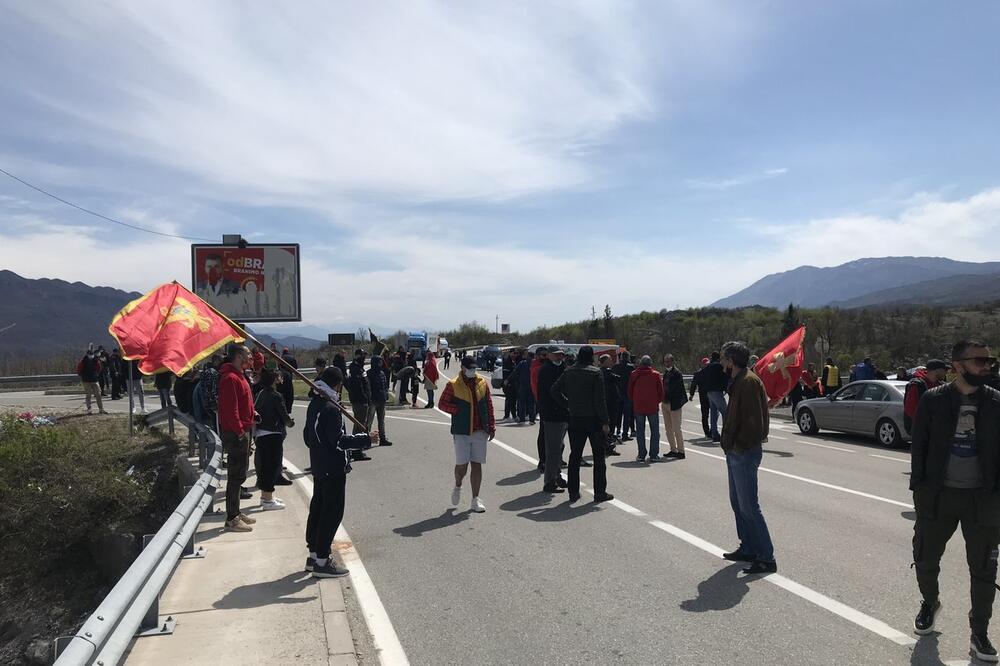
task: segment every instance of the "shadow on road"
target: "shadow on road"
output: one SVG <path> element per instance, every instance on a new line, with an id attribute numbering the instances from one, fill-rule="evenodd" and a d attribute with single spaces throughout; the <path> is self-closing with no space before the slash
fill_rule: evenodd
<path id="1" fill-rule="evenodd" d="M 790 452 L 764 449 L 762 449 L 763 453 L 766 453 L 774 455 L 785 458 L 788 457 L 794 457 L 794 454 Z"/>
<path id="2" fill-rule="evenodd" d="M 900 515 L 904 518 L 911 521 L 916 521 L 916 515 L 915 511 L 910 511 L 903 511 Z"/>
<path id="3" fill-rule="evenodd" d="M 727 610 L 739 605 L 750 589 L 745 578 L 739 576 L 741 569 L 746 565 L 738 564 L 720 570 L 704 581 L 698 584 L 698 596 L 693 599 L 682 601 L 678 606 L 683 610 L 690 612 L 702 612 Z"/>
<path id="4" fill-rule="evenodd" d="M 393 532 L 405 537 L 419 537 L 427 532 L 451 526 L 462 522 L 468 519 L 470 514 L 466 511 L 457 514 L 455 508 L 449 508 L 439 516 L 431 518 L 406 526 L 394 528 Z"/>
<path id="5" fill-rule="evenodd" d="M 500 480 L 495 484 L 498 486 L 509 486 L 520 485 L 541 479 L 541 476 L 537 470 L 533 468 Z"/>
<path id="6" fill-rule="evenodd" d="M 306 597 L 291 597 L 285 596 L 297 593 L 314 583 L 309 573 L 297 571 L 277 580 L 250 584 L 234 588 L 223 596 L 220 600 L 213 603 L 213 607 L 219 609 L 237 609 L 256 608 L 274 604 L 296 604 L 308 602 L 314 600 L 316 596 Z"/>
<path id="7" fill-rule="evenodd" d="M 567 501 L 552 506 L 530 510 L 520 513 L 518 517 L 523 517 L 538 522 L 556 522 L 570 520 L 598 510 L 598 505 L 592 502 L 585 502 L 581 499 L 574 504 L 571 504 Z"/>
<path id="8" fill-rule="evenodd" d="M 553 495 L 543 491 L 539 491 L 534 493 L 511 500 L 500 505 L 500 509 L 504 511 L 518 512 L 548 504 L 551 502 Z"/>
<path id="9" fill-rule="evenodd" d="M 946 666 L 939 655 L 938 634 L 930 634 L 919 638 L 912 651 L 911 656 L 911 664 L 923 666 Z"/>

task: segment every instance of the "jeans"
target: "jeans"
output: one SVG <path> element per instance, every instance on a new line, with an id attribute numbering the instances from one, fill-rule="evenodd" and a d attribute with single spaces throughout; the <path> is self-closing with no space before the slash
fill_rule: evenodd
<path id="1" fill-rule="evenodd" d="M 659 455 L 659 441 L 660 436 L 659 429 L 659 413 L 655 412 L 648 415 L 635 414 L 636 429 L 636 433 L 638 445 L 638 458 L 645 458 L 647 453 L 645 428 L 647 420 L 650 427 L 649 454 L 651 458 Z"/>
<path id="2" fill-rule="evenodd" d="M 388 440 L 385 428 L 385 402 L 376 402 L 369 405 L 367 415 L 366 424 L 370 431 L 373 422 L 377 415 L 378 430 L 380 443 Z"/>
<path id="3" fill-rule="evenodd" d="M 730 451 L 726 453 L 731 506 L 734 511 L 738 535 L 740 542 L 739 550 L 760 560 L 768 562 L 774 561 L 773 546 L 767 525 L 760 508 L 758 498 L 758 471 L 762 458 L 762 448 L 757 448 L 741 453 Z"/>
<path id="4" fill-rule="evenodd" d="M 562 450 L 567 430 L 567 422 L 543 421 L 544 427 L 544 443 L 545 447 L 544 470 L 545 485 L 553 486 L 557 484 L 560 474 Z"/>
<path id="5" fill-rule="evenodd" d="M 249 436 L 241 436 L 236 433 L 224 431 L 221 437 L 225 451 L 228 457 L 227 468 L 226 501 L 227 521 L 236 518 L 240 513 L 240 496 L 242 483 L 246 480 L 249 461 Z"/>
<path id="6" fill-rule="evenodd" d="M 318 558 L 325 559 L 329 557 L 333 540 L 344 514 L 346 494 L 346 473 L 314 478 L 313 496 L 310 503 L 306 532 L 306 541 L 309 552 L 315 552 Z"/>
<path id="7" fill-rule="evenodd" d="M 278 433 L 268 435 L 258 436 L 256 440 L 256 457 L 258 461 L 258 472 L 257 485 L 260 490 L 266 492 L 273 492 L 275 488 L 275 482 L 280 474 L 283 454 L 283 442 L 285 435 Z"/>
<path id="8" fill-rule="evenodd" d="M 433 406 L 434 404 L 434 395 L 435 391 L 433 390 L 427 390 L 427 402 L 429 406 Z"/>
<path id="9" fill-rule="evenodd" d="M 527 418 L 530 420 L 535 420 L 536 407 L 534 398 L 531 392 L 519 392 L 517 403 L 517 417 L 518 421 L 523 422 Z"/>
<path id="10" fill-rule="evenodd" d="M 132 399 L 133 401 L 132 406 L 134 411 L 135 406 L 138 405 L 140 411 L 145 412 L 143 384 L 140 379 L 133 379 L 130 384 L 126 387 L 134 397 Z"/>
<path id="11" fill-rule="evenodd" d="M 161 405 L 161 409 L 165 409 L 172 404 L 170 397 L 171 390 L 168 388 L 158 388 L 157 390 Z"/>
<path id="12" fill-rule="evenodd" d="M 595 497 L 599 497 L 605 494 L 607 485 L 606 472 L 606 438 L 599 424 L 590 419 L 572 421 L 569 425 L 570 455 L 568 473 L 568 491 L 571 497 L 580 497 L 580 466 L 585 446 L 589 438 L 593 457 L 593 468 Z"/>
<path id="13" fill-rule="evenodd" d="M 712 391 L 707 393 L 711 409 L 710 416 L 710 436 L 714 439 L 719 439 L 718 420 L 720 414 L 724 421 L 727 411 L 727 403 L 723 392 L 719 391 Z"/>

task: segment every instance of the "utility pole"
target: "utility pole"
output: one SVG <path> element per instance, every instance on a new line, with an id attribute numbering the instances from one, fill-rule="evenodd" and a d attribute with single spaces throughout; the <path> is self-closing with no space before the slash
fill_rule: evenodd
<path id="1" fill-rule="evenodd" d="M 499 332 L 499 316 L 497 313 L 495 323 L 495 333 L 498 334 Z"/>

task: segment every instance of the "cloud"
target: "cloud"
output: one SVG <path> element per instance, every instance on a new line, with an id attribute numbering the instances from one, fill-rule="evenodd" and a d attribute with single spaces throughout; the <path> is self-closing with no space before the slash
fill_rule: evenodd
<path id="1" fill-rule="evenodd" d="M 726 179 L 717 180 L 703 179 L 686 179 L 683 184 L 692 189 L 722 191 L 736 187 L 767 180 L 788 174 L 788 168 L 773 168 L 759 172 L 741 175 Z"/>

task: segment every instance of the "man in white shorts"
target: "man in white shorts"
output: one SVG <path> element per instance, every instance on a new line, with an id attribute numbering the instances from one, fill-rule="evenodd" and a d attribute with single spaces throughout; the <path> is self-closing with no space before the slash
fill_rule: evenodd
<path id="1" fill-rule="evenodd" d="M 471 357 L 462 358 L 461 371 L 457 377 L 446 385 L 438 403 L 439 410 L 451 415 L 456 461 L 455 468 L 455 483 L 451 497 L 452 505 L 457 506 L 461 499 L 462 483 L 471 462 L 470 482 L 473 496 L 470 509 L 474 512 L 485 512 L 485 507 L 479 497 L 482 480 L 482 466 L 486 460 L 487 442 L 494 438 L 496 429 L 491 392 L 488 382 L 476 373 L 476 361 Z"/>

